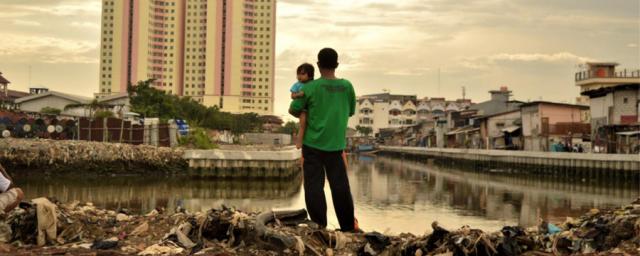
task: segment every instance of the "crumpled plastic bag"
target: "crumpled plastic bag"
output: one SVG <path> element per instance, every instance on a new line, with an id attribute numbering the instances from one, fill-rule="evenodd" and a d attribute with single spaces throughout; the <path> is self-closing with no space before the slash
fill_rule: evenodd
<path id="1" fill-rule="evenodd" d="M 4 222 L 0 222 L 0 243 L 8 243 L 11 241 L 12 237 L 12 230 L 10 225 Z"/>
<path id="2" fill-rule="evenodd" d="M 172 228 L 170 232 L 166 235 L 164 239 L 168 239 L 174 235 L 181 246 L 187 249 L 190 249 L 198 245 L 191 241 L 191 240 L 188 236 L 188 235 L 191 231 L 193 226 L 188 222 L 185 222 L 178 227 L 176 228 L 177 227 Z"/>
<path id="3" fill-rule="evenodd" d="M 36 205 L 37 219 L 38 224 L 37 227 L 38 232 L 37 239 L 37 246 L 44 246 L 47 241 L 53 242 L 56 240 L 57 232 L 57 206 L 51 202 L 47 198 L 41 197 L 43 198 L 37 198 L 32 200 L 32 203 Z"/>
<path id="4" fill-rule="evenodd" d="M 141 252 L 137 254 L 141 256 L 152 255 L 172 255 L 179 254 L 184 252 L 183 248 L 176 247 L 164 246 L 156 244 L 155 244 L 148 247 L 144 250 Z"/>

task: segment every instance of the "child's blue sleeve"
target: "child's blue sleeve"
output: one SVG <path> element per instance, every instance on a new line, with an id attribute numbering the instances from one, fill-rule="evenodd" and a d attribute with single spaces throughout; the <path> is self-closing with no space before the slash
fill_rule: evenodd
<path id="1" fill-rule="evenodd" d="M 303 84 L 299 82 L 294 83 L 290 89 L 291 94 L 292 93 L 296 93 L 300 92 L 303 86 Z"/>

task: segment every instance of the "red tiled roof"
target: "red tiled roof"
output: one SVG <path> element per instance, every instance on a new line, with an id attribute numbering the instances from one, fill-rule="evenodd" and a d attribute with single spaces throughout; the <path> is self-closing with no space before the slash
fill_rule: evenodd
<path id="1" fill-rule="evenodd" d="M 0 84 L 8 84 L 11 82 L 9 81 L 1 75 L 1 72 L 0 74 Z"/>
<path id="2" fill-rule="evenodd" d="M 6 98 L 4 93 L 5 92 L 0 90 L 0 99 L 5 100 L 9 99 L 8 100 L 12 101 L 16 99 L 24 97 L 29 95 L 29 93 L 25 92 L 10 90 L 8 90 Z"/>

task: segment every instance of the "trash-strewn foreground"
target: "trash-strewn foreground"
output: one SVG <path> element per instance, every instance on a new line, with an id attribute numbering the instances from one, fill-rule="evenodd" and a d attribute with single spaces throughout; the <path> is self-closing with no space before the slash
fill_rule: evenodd
<path id="1" fill-rule="evenodd" d="M 53 203 L 43 197 L 28 203 L 22 203 L 19 208 L 3 216 L 0 227 L 0 255 L 236 255 L 521 255 L 636 255 L 640 254 L 640 198 L 629 205 L 611 210 L 601 210 L 594 209 L 582 216 L 556 225 L 543 222 L 537 227 L 524 229 L 519 227 L 504 227 L 500 232 L 488 233 L 466 226 L 453 230 L 446 230 L 434 222 L 432 226 L 433 232 L 425 237 L 406 234 L 388 236 L 375 232 L 353 234 L 319 229 L 312 222 L 308 221 L 304 210 L 283 212 L 247 213 L 228 208 L 192 213 L 179 209 L 172 213 L 157 209 L 143 215 L 130 214 L 125 208 L 117 211 L 96 208 L 90 203 Z"/>

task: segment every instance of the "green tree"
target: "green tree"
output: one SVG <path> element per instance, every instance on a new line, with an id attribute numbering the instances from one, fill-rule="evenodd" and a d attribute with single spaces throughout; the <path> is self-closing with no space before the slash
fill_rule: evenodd
<path id="1" fill-rule="evenodd" d="M 191 125 L 209 129 L 224 130 L 228 130 L 235 135 L 253 131 L 261 131 L 263 122 L 257 113 L 234 114 L 223 112 L 216 106 L 206 107 L 192 99 L 188 97 L 179 97 L 175 95 L 166 94 L 164 91 L 158 90 L 151 86 L 153 80 L 140 81 L 137 85 L 129 85 L 128 89 L 132 111 L 139 113 L 145 117 L 159 117 L 161 120 L 174 119 L 178 118 L 187 120 Z"/>
<path id="2" fill-rule="evenodd" d="M 115 115 L 112 111 L 108 110 L 97 110 L 94 115 L 95 118 L 113 118 Z"/>
<path id="3" fill-rule="evenodd" d="M 175 104 L 178 99 L 175 96 L 166 94 L 165 92 L 151 87 L 151 83 L 155 80 L 151 79 L 150 80 L 142 81 L 135 86 L 131 85 L 128 86 L 128 91 L 130 98 L 131 110 L 140 114 L 145 117 L 157 117 L 163 120 L 174 118 L 176 114 Z"/>
<path id="4" fill-rule="evenodd" d="M 91 120 L 97 110 L 106 109 L 111 107 L 111 105 L 102 103 L 100 102 L 96 99 L 95 99 L 88 103 L 81 103 L 69 104 L 65 106 L 64 110 L 67 110 L 75 108 L 84 108 L 85 110 L 89 110 L 89 116 Z"/>
<path id="5" fill-rule="evenodd" d="M 201 128 L 193 127 L 190 132 L 187 136 L 180 137 L 179 139 L 180 145 L 190 148 L 203 149 L 214 149 L 218 147 L 211 139 L 207 134 L 206 131 Z"/>
<path id="6" fill-rule="evenodd" d="M 62 111 L 60 109 L 49 107 L 45 107 L 40 110 L 40 113 L 50 115 L 60 115 Z"/>
<path id="7" fill-rule="evenodd" d="M 297 122 L 291 121 L 287 121 L 284 126 L 280 128 L 279 132 L 282 133 L 288 134 L 292 134 L 292 135 L 298 132 L 299 126 Z"/>
<path id="8" fill-rule="evenodd" d="M 365 126 L 358 126 L 360 125 L 356 126 L 356 129 L 358 132 L 366 137 L 368 137 L 373 131 L 371 127 Z"/>

